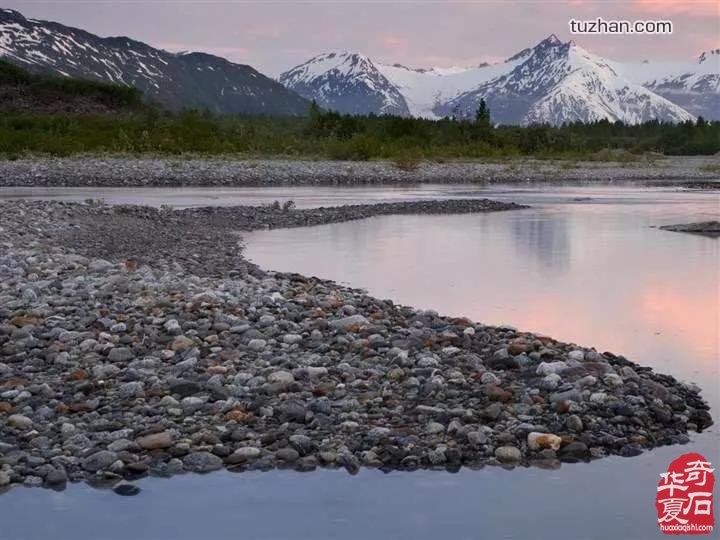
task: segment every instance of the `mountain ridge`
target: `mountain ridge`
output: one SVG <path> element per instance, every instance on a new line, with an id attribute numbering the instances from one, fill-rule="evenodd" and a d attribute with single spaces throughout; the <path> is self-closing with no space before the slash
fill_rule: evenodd
<path id="1" fill-rule="evenodd" d="M 199 52 L 181 54 L 169 52 L 125 36 L 101 37 L 86 31 L 53 22 L 26 18 L 17 11 L 0 8 L 0 57 L 34 72 L 54 73 L 62 75 L 115 83 L 138 88 L 149 98 L 157 101 L 173 111 L 188 107 L 207 109 L 220 113 L 276 114 L 298 115 L 307 113 L 310 102 L 249 66 L 235 63 L 221 57 Z"/>
<path id="2" fill-rule="evenodd" d="M 376 62 L 364 55 L 373 70 L 384 76 L 405 100 L 410 115 L 431 118 L 450 116 L 472 117 L 481 97 L 489 103 L 495 123 L 518 124 L 543 123 L 558 124 L 570 121 L 591 121 L 603 119 L 635 123 L 656 119 L 661 121 L 682 122 L 701 115 L 708 119 L 720 119 L 720 68 L 716 65 L 720 55 L 705 54 L 696 63 L 707 62 L 703 68 L 673 67 L 681 74 L 672 76 L 669 67 L 660 83 L 640 77 L 649 70 L 638 70 L 635 64 L 622 64 L 588 52 L 573 41 L 564 42 L 552 34 L 532 47 L 528 47 L 496 64 L 465 68 L 409 67 L 399 63 L 387 64 Z M 320 101 L 330 103 L 334 97 L 330 91 L 343 92 L 343 82 L 328 71 L 321 73 L 324 92 Z M 304 95 L 310 99 L 318 99 L 318 95 L 313 92 L 313 81 L 306 78 Z M 279 80 L 287 84 L 289 76 L 297 67 L 281 74 Z M 702 80 L 694 86 L 688 84 L 696 74 Z M 341 112 L 354 113 L 341 107 L 334 107 Z M 382 91 L 385 95 L 392 90 L 385 86 Z M 346 55 L 359 54 L 345 51 Z"/>

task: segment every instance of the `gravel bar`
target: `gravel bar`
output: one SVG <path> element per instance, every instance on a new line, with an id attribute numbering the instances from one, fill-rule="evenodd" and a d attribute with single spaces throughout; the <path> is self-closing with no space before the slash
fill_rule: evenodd
<path id="1" fill-rule="evenodd" d="M 720 156 L 683 156 L 659 158 L 626 163 L 594 161 L 560 161 L 515 159 L 502 162 L 452 161 L 444 163 L 424 162 L 411 170 L 402 170 L 390 162 L 313 161 L 271 159 L 259 160 L 145 158 L 102 158 L 80 157 L 50 159 L 35 158 L 0 162 L 0 186 L 76 186 L 116 187 L 135 186 L 227 186 L 332 185 L 412 184 L 425 183 L 609 182 L 638 182 L 651 185 L 680 185 L 702 188 L 717 188 L 720 183 Z"/>
<path id="2" fill-rule="evenodd" d="M 715 238 L 720 237 L 720 221 L 715 220 L 713 221 L 700 222 L 685 224 L 680 224 L 668 225 L 659 227 L 660 229 L 670 231 L 692 233 Z"/>
<path id="3" fill-rule="evenodd" d="M 479 468 L 488 465 L 558 467 L 561 462 L 588 461 L 610 455 L 634 456 L 654 446 L 688 443 L 690 432 L 706 429 L 713 421 L 696 385 L 680 382 L 617 355 L 506 327 L 494 327 L 399 305 L 335 283 L 301 275 L 264 271 L 243 259 L 237 232 L 252 227 L 240 218 L 248 209 L 195 210 L 176 212 L 133 207 L 97 207 L 75 203 L 18 201 L 0 203 L 0 490 L 19 485 L 61 489 L 69 482 L 84 481 L 113 488 L 121 495 L 135 495 L 140 489 L 128 482 L 146 475 L 163 476 L 225 468 L 238 471 L 286 468 L 307 471 L 320 467 L 343 467 L 353 474 L 362 466 L 390 470 Z M 272 225 L 303 223 L 285 215 Z"/>

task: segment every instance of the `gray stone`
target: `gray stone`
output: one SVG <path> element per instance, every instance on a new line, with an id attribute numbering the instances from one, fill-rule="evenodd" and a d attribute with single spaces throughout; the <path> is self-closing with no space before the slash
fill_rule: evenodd
<path id="1" fill-rule="evenodd" d="M 261 454 L 261 449 L 254 447 L 242 447 L 235 450 L 226 460 L 228 463 L 233 464 L 245 463 L 257 459 Z"/>
<path id="2" fill-rule="evenodd" d="M 516 463 L 520 461 L 522 456 L 520 450 L 513 446 L 504 446 L 496 448 L 495 452 L 495 456 L 500 462 L 505 463 Z"/>
<path id="3" fill-rule="evenodd" d="M 286 462 L 295 462 L 300 456 L 298 451 L 293 448 L 288 447 L 278 450 L 275 454 L 276 459 Z"/>
<path id="4" fill-rule="evenodd" d="M 571 415 L 567 417 L 566 423 L 567 427 L 570 431 L 579 432 L 583 431 L 583 423 L 581 419 L 578 415 Z"/>
<path id="5" fill-rule="evenodd" d="M 136 443 L 142 448 L 146 450 L 152 450 L 168 448 L 173 445 L 173 438 L 171 433 L 167 431 L 151 434 L 136 439 Z"/>
<path id="6" fill-rule="evenodd" d="M 129 348 L 125 347 L 112 348 L 108 354 L 108 360 L 112 362 L 125 362 L 133 359 L 134 355 L 133 351 Z"/>
<path id="7" fill-rule="evenodd" d="M 8 417 L 7 420 L 8 425 L 20 429 L 30 429 L 33 425 L 33 421 L 26 416 L 19 414 L 13 414 Z"/>
<path id="8" fill-rule="evenodd" d="M 355 326 L 366 326 L 369 324 L 367 319 L 361 315 L 358 314 L 330 321 L 329 323 L 332 328 L 336 329 L 340 329 L 347 330 Z"/>
<path id="9" fill-rule="evenodd" d="M 68 479 L 67 475 L 64 469 L 60 468 L 53 468 L 45 477 L 45 482 L 49 485 L 58 485 L 65 484 Z"/>
<path id="10" fill-rule="evenodd" d="M 291 384 L 295 381 L 293 374 L 285 370 L 279 370 L 268 374 L 267 381 L 272 384 L 278 384 L 283 386 L 287 386 Z"/>
<path id="11" fill-rule="evenodd" d="M 268 343 L 265 340 L 261 339 L 251 339 L 248 343 L 248 348 L 249 348 L 254 351 L 259 352 L 263 351 Z"/>
<path id="12" fill-rule="evenodd" d="M 222 469 L 223 463 L 221 458 L 211 453 L 203 451 L 191 453 L 184 457 L 182 461 L 185 469 L 190 471 L 202 473 Z"/>
<path id="13" fill-rule="evenodd" d="M 89 456 L 82 460 L 82 466 L 84 470 L 91 472 L 95 472 L 106 469 L 117 460 L 117 453 L 107 450 L 101 450 Z"/>

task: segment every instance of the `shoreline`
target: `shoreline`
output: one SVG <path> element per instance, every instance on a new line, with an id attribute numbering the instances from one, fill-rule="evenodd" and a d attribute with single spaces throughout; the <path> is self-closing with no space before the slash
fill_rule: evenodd
<path id="1" fill-rule="evenodd" d="M 650 186 L 679 186 L 701 189 L 716 189 L 720 187 L 720 159 L 716 156 L 675 156 L 640 160 L 627 163 L 573 160 L 550 161 L 520 158 L 503 161 L 449 161 L 445 163 L 423 162 L 409 170 L 403 170 L 388 161 L 347 161 L 275 159 L 112 157 L 31 158 L 0 162 L 0 187 L 176 187 L 185 186 L 249 187 L 341 185 L 346 186 L 382 185 L 407 185 L 429 183 L 465 183 L 469 184 L 518 183 L 639 183 Z"/>
<path id="2" fill-rule="evenodd" d="M 263 270 L 245 260 L 228 239 L 250 223 L 302 227 L 306 211 L 243 207 L 165 211 L 144 207 L 97 207 L 70 202 L 1 202 L 0 313 L 0 487 L 17 484 L 58 488 L 72 481 L 120 481 L 146 476 L 229 469 L 238 471 L 288 467 L 300 470 L 326 467 L 398 469 L 475 467 L 484 465 L 557 467 L 562 462 L 588 461 L 610 455 L 632 456 L 657 446 L 688 442 L 688 433 L 713 424 L 698 388 L 611 354 L 506 327 L 494 327 L 395 304 L 328 280 Z M 346 217 L 395 211 L 493 211 L 517 208 L 488 200 L 358 205 Z M 309 209 L 314 215 L 340 221 L 343 209 Z"/>

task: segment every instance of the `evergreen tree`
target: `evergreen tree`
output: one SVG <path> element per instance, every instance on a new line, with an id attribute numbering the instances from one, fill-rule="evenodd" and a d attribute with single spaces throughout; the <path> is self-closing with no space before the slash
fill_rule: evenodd
<path id="1" fill-rule="evenodd" d="M 483 128 L 491 126 L 491 122 L 490 111 L 484 99 L 481 99 L 477 111 L 476 109 L 475 120 L 476 124 Z"/>

